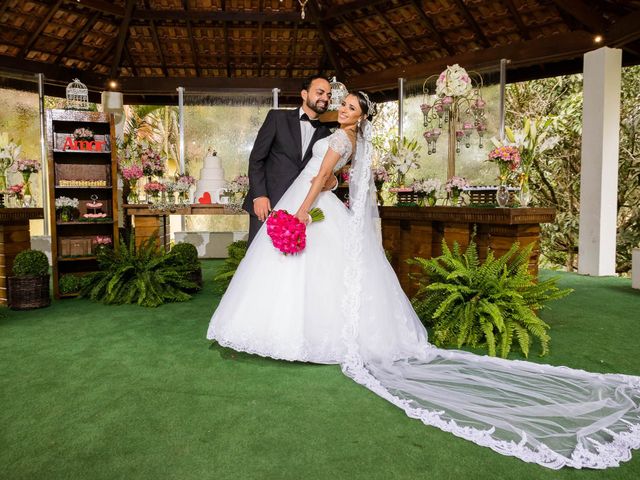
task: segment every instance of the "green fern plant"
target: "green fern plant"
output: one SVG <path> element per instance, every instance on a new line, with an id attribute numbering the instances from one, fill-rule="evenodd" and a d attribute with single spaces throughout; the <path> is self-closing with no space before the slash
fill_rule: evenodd
<path id="1" fill-rule="evenodd" d="M 420 272 L 411 275 L 418 283 L 419 289 L 412 302 L 418 315 L 425 324 L 432 326 L 435 346 L 466 346 L 487 348 L 489 355 L 496 356 L 498 350 L 501 357 L 507 357 L 515 340 L 524 356 L 528 357 L 531 345 L 535 339 L 541 344 L 541 356 L 548 353 L 550 337 L 548 333 L 550 326 L 536 315 L 548 301 L 558 299 L 570 293 L 571 289 L 560 290 L 556 285 L 556 278 L 537 283 L 528 270 L 528 263 L 533 244 L 521 250 L 518 243 L 514 243 L 508 252 L 497 259 L 489 249 L 485 262 L 480 262 L 476 244 L 472 241 L 463 254 L 456 242 L 451 250 L 443 240 L 441 256 L 431 259 L 415 258 L 407 261 L 422 268 Z"/>
<path id="2" fill-rule="evenodd" d="M 118 250 L 104 249 L 97 254 L 100 271 L 87 275 L 81 290 L 82 296 L 107 304 L 136 304 L 147 307 L 156 307 L 165 303 L 186 301 L 192 297 L 185 291 L 195 289 L 197 285 L 187 279 L 188 268 L 176 264 L 173 255 L 164 253 L 157 247 L 157 236 L 150 237 L 137 248 L 132 235 L 129 241 L 121 240 Z"/>
<path id="3" fill-rule="evenodd" d="M 246 254 L 248 246 L 248 241 L 240 240 L 229 244 L 227 248 L 228 254 L 228 258 L 226 258 L 222 267 L 214 278 L 214 282 L 216 282 L 218 291 L 220 292 L 224 292 L 228 286 L 240 263 Z"/>

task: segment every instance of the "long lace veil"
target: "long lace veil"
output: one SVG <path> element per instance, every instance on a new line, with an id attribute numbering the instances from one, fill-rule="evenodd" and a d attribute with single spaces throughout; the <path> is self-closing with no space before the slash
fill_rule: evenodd
<path id="1" fill-rule="evenodd" d="M 371 125 L 367 121 L 358 137 L 351 174 L 349 198 L 352 215 L 349 226 L 342 306 L 346 321 L 343 333 L 348 352 L 341 366 L 345 374 L 405 411 L 408 416 L 504 454 L 555 469 L 567 466 L 578 468 L 604 468 L 615 466 L 631 457 L 631 449 L 640 448 L 640 377 L 611 374 L 593 374 L 584 371 L 520 361 L 511 361 L 476 355 L 461 351 L 437 349 L 428 343 L 426 332 L 419 322 L 386 259 L 376 227 L 377 207 L 371 169 L 372 156 Z M 394 330 L 379 328 L 390 320 L 400 327 Z M 421 332 L 403 336 L 403 325 L 414 327 L 406 331 Z M 390 335 L 397 335 L 393 342 L 389 341 Z"/>

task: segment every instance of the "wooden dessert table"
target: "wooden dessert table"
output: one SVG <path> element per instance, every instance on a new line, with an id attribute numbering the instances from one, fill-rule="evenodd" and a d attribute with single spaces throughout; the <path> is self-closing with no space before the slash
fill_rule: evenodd
<path id="1" fill-rule="evenodd" d="M 20 252 L 31 248 L 30 239 L 29 220 L 34 219 L 44 219 L 44 212 L 42 208 L 0 208 L 0 305 L 7 305 L 7 278 L 12 275 L 12 270 L 15 257 Z"/>
<path id="2" fill-rule="evenodd" d="M 170 241 L 170 230 L 169 215 L 234 215 L 236 213 L 228 209 L 222 204 L 194 204 L 186 206 L 175 207 L 168 209 L 155 209 L 146 204 L 132 205 L 123 205 L 124 215 L 131 216 L 135 227 L 135 244 L 139 245 L 146 240 L 155 234 L 158 236 L 160 245 L 165 251 L 169 251 Z"/>
<path id="3" fill-rule="evenodd" d="M 491 248 L 496 256 L 506 253 L 514 242 L 519 242 L 521 247 L 534 243 L 528 271 L 537 276 L 540 247 L 540 223 L 553 223 L 555 219 L 555 208 L 482 208 L 435 206 L 433 207 L 380 207 L 383 244 L 384 248 L 391 256 L 391 263 L 406 294 L 410 297 L 416 293 L 417 287 L 409 277 L 408 273 L 418 271 L 417 267 L 406 264 L 406 260 L 415 257 L 432 258 L 442 254 L 441 246 L 443 238 L 451 248 L 456 241 L 464 249 L 468 245 L 475 230 L 480 259 L 486 258 L 487 247 Z"/>

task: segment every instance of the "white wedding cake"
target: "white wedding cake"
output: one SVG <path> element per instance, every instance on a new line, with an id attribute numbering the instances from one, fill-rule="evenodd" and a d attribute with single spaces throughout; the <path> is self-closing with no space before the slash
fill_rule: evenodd
<path id="1" fill-rule="evenodd" d="M 220 195 L 224 189 L 227 183 L 224 179 L 224 172 L 220 160 L 217 156 L 216 152 L 209 150 L 204 160 L 197 185 L 195 196 L 195 203 L 207 193 L 210 195 L 211 203 L 220 203 Z"/>

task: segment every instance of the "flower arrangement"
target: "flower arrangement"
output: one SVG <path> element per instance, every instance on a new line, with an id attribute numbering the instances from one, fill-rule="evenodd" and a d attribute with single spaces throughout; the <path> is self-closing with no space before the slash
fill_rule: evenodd
<path id="1" fill-rule="evenodd" d="M 78 128 L 73 132 L 73 136 L 75 140 L 83 141 L 93 141 L 94 139 L 94 132 L 91 130 L 87 128 Z"/>
<path id="2" fill-rule="evenodd" d="M 190 187 L 196 184 L 196 182 L 195 178 L 185 173 L 186 174 L 180 174 L 176 176 L 176 184 L 181 184 L 186 186 L 188 191 L 188 187 Z"/>
<path id="3" fill-rule="evenodd" d="M 441 182 L 437 179 L 424 179 L 415 181 L 410 185 L 413 191 L 420 194 L 421 193 L 427 195 L 435 195 L 441 187 Z"/>
<path id="4" fill-rule="evenodd" d="M 112 239 L 110 236 L 104 235 L 98 235 L 94 238 L 93 243 L 97 246 L 107 247 L 112 245 Z"/>
<path id="5" fill-rule="evenodd" d="M 388 170 L 396 170 L 397 174 L 396 179 L 396 186 L 403 186 L 405 176 L 410 169 L 419 167 L 418 160 L 420 151 L 422 147 L 418 144 L 417 140 L 410 140 L 403 136 L 402 140 L 394 139 L 390 142 L 388 151 L 383 156 L 381 160 L 384 168 Z"/>
<path id="6" fill-rule="evenodd" d="M 267 232 L 275 248 L 286 255 L 300 253 L 306 246 L 306 225 L 285 210 L 276 210 L 267 218 Z M 321 209 L 315 208 L 309 211 L 312 222 L 320 221 L 324 219 L 324 215 Z"/>
<path id="7" fill-rule="evenodd" d="M 229 182 L 227 184 L 225 188 L 225 195 L 233 195 L 240 192 L 244 197 L 249 190 L 249 177 L 246 175 L 239 175 Z"/>
<path id="8" fill-rule="evenodd" d="M 6 132 L 0 133 L 0 192 L 5 192 L 7 188 L 7 181 L 6 174 L 9 167 L 11 167 L 20 154 L 21 150 L 21 147 L 12 141 Z"/>
<path id="9" fill-rule="evenodd" d="M 144 188 L 145 192 L 150 193 L 148 194 L 156 195 L 162 192 L 166 191 L 166 186 L 164 183 L 158 182 L 150 182 L 146 184 L 145 183 Z"/>
<path id="10" fill-rule="evenodd" d="M 385 168 L 381 166 L 380 166 L 373 169 L 372 172 L 373 177 L 374 181 L 375 184 L 380 185 L 382 184 L 390 181 L 390 177 L 389 174 Z"/>
<path id="11" fill-rule="evenodd" d="M 446 182 L 444 188 L 451 200 L 452 205 L 457 206 L 460 200 L 460 196 L 463 190 L 469 187 L 469 184 L 465 178 L 457 176 L 453 176 Z"/>
<path id="12" fill-rule="evenodd" d="M 420 206 L 424 206 L 424 201 L 426 200 L 429 206 L 435 206 L 437 199 L 437 193 L 440 189 L 442 185 L 439 179 L 423 179 L 414 181 L 410 186 L 417 195 L 419 200 L 418 203 Z"/>
<path id="13" fill-rule="evenodd" d="M 70 221 L 72 217 L 72 212 L 79 207 L 79 201 L 77 198 L 73 198 L 62 196 L 55 199 L 55 209 L 61 211 L 61 220 L 64 222 Z"/>
<path id="14" fill-rule="evenodd" d="M 19 159 L 16 163 L 16 171 L 17 171 L 23 174 L 27 173 L 29 174 L 36 173 L 40 171 L 40 161 L 33 159 Z"/>
<path id="15" fill-rule="evenodd" d="M 156 152 L 150 148 L 146 148 L 141 152 L 140 157 L 143 171 L 144 175 L 149 177 L 154 176 L 162 176 L 165 171 L 165 167 L 164 162 L 160 154 Z"/>
<path id="16" fill-rule="evenodd" d="M 449 66 L 441 73 L 436 82 L 436 93 L 441 96 L 449 97 L 458 96 L 462 96 L 468 93 L 472 87 L 471 79 L 465 69 L 456 64 Z"/>
<path id="17" fill-rule="evenodd" d="M 55 199 L 55 205 L 56 209 L 66 209 L 64 208 L 73 209 L 77 209 L 79 205 L 79 201 L 77 198 L 73 198 L 62 196 Z"/>
<path id="18" fill-rule="evenodd" d="M 509 175 L 520 167 L 521 159 L 520 152 L 518 148 L 514 146 L 502 146 L 493 149 L 489 154 L 488 161 L 494 162 L 498 165 L 500 172 L 499 180 L 501 184 L 505 183 L 508 179 Z"/>
<path id="19" fill-rule="evenodd" d="M 8 189 L 9 194 L 14 196 L 18 199 L 22 199 L 23 189 L 23 184 L 13 184 L 15 185 L 11 185 Z"/>
<path id="20" fill-rule="evenodd" d="M 136 181 L 144 176 L 143 168 L 136 164 L 125 167 L 121 167 L 121 174 L 123 178 L 128 181 L 136 180 Z"/>

